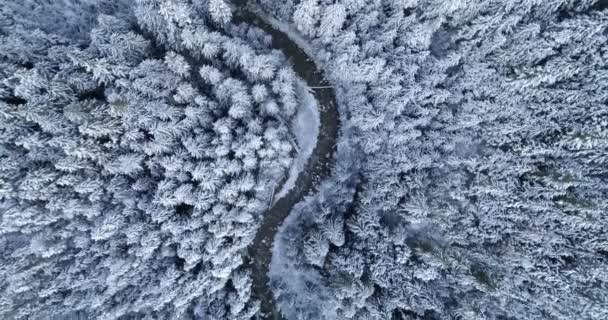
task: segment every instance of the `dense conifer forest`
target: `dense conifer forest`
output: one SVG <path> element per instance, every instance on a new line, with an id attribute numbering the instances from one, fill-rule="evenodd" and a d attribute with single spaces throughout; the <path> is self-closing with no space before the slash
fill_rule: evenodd
<path id="1" fill-rule="evenodd" d="M 595 320 L 608 319 L 608 0 L 0 0 L 0 319 L 328 319 L 395 320 L 416 319 L 568 319 Z"/>

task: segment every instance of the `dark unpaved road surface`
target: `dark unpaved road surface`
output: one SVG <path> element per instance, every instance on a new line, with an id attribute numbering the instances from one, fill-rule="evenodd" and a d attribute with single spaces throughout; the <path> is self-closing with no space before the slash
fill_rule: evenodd
<path id="1" fill-rule="evenodd" d="M 333 88 L 323 88 L 315 89 L 313 93 L 318 103 L 321 122 L 317 144 L 305 168 L 299 175 L 293 189 L 286 195 L 277 201 L 269 211 L 265 213 L 262 223 L 253 242 L 249 248 L 246 264 L 253 270 L 253 297 L 261 301 L 262 319 L 283 319 L 273 303 L 273 296 L 269 286 L 268 270 L 272 255 L 272 244 L 279 227 L 290 212 L 294 205 L 317 187 L 319 183 L 330 175 L 333 164 L 333 156 L 335 149 L 339 125 L 339 119 L 335 95 Z M 327 87 L 331 86 L 325 79 L 322 71 L 304 51 L 300 48 L 285 34 L 275 29 L 268 23 L 247 9 L 244 4 L 238 4 L 238 10 L 234 22 L 242 22 L 259 27 L 272 36 L 272 44 L 274 48 L 279 49 L 288 57 L 296 73 L 311 87 Z"/>

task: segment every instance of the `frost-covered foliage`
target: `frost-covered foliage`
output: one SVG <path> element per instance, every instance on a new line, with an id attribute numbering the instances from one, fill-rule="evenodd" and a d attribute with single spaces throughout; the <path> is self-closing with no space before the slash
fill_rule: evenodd
<path id="1" fill-rule="evenodd" d="M 342 143 L 359 147 L 364 158 L 359 173 L 349 162 L 357 156 L 349 152 L 338 152 L 338 171 L 320 193 L 297 207 L 276 243 L 271 278 L 282 312 L 292 319 L 608 319 L 608 201 L 608 12 L 605 1 L 433 0 L 380 1 L 346 0 L 329 1 L 305 0 L 294 2 L 259 0 L 263 8 L 307 37 L 340 92 L 344 124 L 354 135 L 344 135 Z M 356 188 L 350 185 L 351 178 L 358 182 Z"/>
<path id="2" fill-rule="evenodd" d="M 118 16 L 122 19 L 130 19 L 128 7 L 130 0 L 2 0 L 0 8 L 1 21 L 5 23 L 15 23 L 28 30 L 39 29 L 43 31 L 67 37 L 72 41 L 86 41 L 89 36 L 89 31 L 94 27 L 98 14 L 109 14 Z"/>
<path id="3" fill-rule="evenodd" d="M 342 130 L 333 177 L 294 209 L 276 241 L 270 277 L 282 313 L 289 319 L 608 319 L 608 3 L 602 0 L 256 0 L 261 7 L 295 30 L 335 85 L 340 105 Z M 288 127 L 297 108 L 296 78 L 282 55 L 269 49 L 269 38 L 256 29 L 235 25 L 229 0 L 0 0 L 0 247 L 0 317 L 8 319 L 193 319 L 251 319 L 259 316 L 259 303 L 251 298 L 252 279 L 241 261 L 278 183 L 284 180 L 296 149 Z"/>
<path id="4" fill-rule="evenodd" d="M 258 30 L 231 24 L 230 8 L 222 0 L 202 1 L 171 0 L 107 1 L 6 1 L 0 7 L 0 247 L 0 319 L 42 319 L 82 316 L 93 319 L 141 318 L 152 319 L 251 319 L 258 311 L 258 302 L 251 300 L 251 279 L 241 260 L 245 249 L 252 240 L 259 220 L 269 204 L 272 190 L 291 164 L 294 151 L 288 125 L 296 110 L 295 76 L 280 53 L 268 49 L 270 40 Z"/>

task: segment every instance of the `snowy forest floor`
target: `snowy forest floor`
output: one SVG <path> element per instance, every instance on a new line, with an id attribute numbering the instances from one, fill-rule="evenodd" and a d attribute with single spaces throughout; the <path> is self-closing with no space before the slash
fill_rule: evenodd
<path id="1" fill-rule="evenodd" d="M 240 2 L 235 22 L 242 22 L 257 26 L 272 36 L 272 43 L 273 47 L 281 50 L 289 59 L 299 77 L 303 79 L 309 87 L 313 88 L 312 93 L 318 104 L 318 117 L 320 124 L 317 130 L 318 138 L 309 158 L 301 167 L 299 173 L 293 182 L 293 187 L 289 188 L 291 176 L 283 186 L 290 191 L 277 198 L 272 207 L 265 213 L 263 221 L 249 250 L 247 264 L 251 266 L 253 273 L 253 295 L 261 301 L 261 311 L 266 319 L 282 319 L 273 302 L 273 296 L 269 286 L 268 270 L 272 256 L 272 244 L 279 227 L 287 217 L 294 205 L 318 186 L 321 181 L 330 176 L 332 170 L 339 125 L 339 118 L 335 93 L 332 86 L 326 81 L 322 71 L 304 49 L 286 34 L 275 28 L 260 15 L 255 14 L 249 10 L 244 2 Z M 314 116 L 314 111 L 309 115 L 302 114 L 303 120 L 308 122 L 308 117 Z M 300 152 L 305 156 L 305 148 L 302 144 Z M 297 158 L 294 165 L 299 166 Z M 313 145 L 315 141 L 306 141 Z M 303 132 L 307 128 L 301 128 Z M 306 100 L 313 98 L 309 96 Z"/>

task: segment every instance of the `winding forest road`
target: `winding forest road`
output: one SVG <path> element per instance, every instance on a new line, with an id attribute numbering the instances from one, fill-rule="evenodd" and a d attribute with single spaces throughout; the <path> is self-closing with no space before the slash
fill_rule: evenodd
<path id="1" fill-rule="evenodd" d="M 283 319 L 274 304 L 272 292 L 269 286 L 269 267 L 272 256 L 272 247 L 275 236 L 280 226 L 288 215 L 295 204 L 299 202 L 331 174 L 339 125 L 339 117 L 334 89 L 325 79 L 322 71 L 304 51 L 284 33 L 276 29 L 269 23 L 248 9 L 246 1 L 233 1 L 238 6 L 234 22 L 241 22 L 256 26 L 272 36 L 272 47 L 282 51 L 288 58 L 297 74 L 304 79 L 309 87 L 323 87 L 312 91 L 319 105 L 320 125 L 319 135 L 316 146 L 304 169 L 299 173 L 294 188 L 286 195 L 280 199 L 265 213 L 263 220 L 254 240 L 249 249 L 245 264 L 252 269 L 253 284 L 252 288 L 253 296 L 261 301 L 261 309 L 262 319 Z"/>

